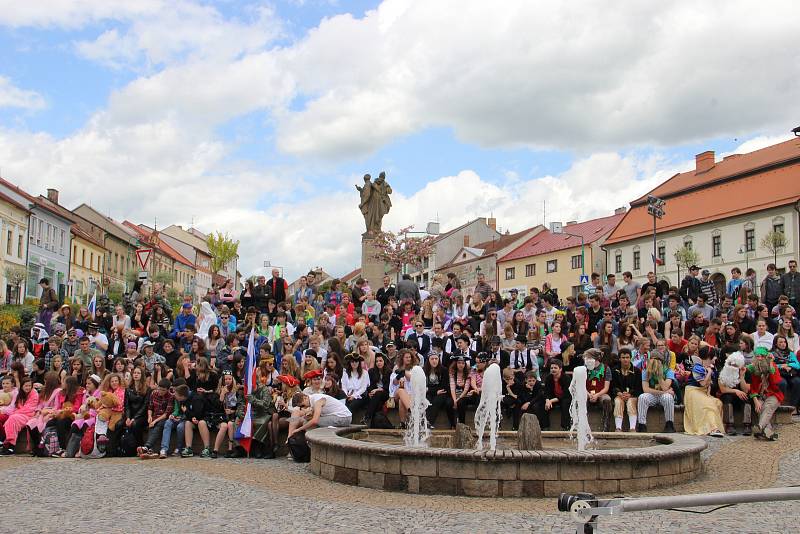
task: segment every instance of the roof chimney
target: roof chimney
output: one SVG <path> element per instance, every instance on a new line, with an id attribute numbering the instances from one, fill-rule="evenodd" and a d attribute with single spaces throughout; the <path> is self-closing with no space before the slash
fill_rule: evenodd
<path id="1" fill-rule="evenodd" d="M 625 206 L 615 209 L 614 214 L 617 215 L 626 213 L 627 209 Z"/>
<path id="2" fill-rule="evenodd" d="M 468 234 L 465 234 L 463 237 L 463 246 L 465 247 L 469 247 L 470 245 L 470 239 Z"/>
<path id="3" fill-rule="evenodd" d="M 47 191 L 47 199 L 53 203 L 58 205 L 59 194 L 58 190 L 52 188 L 48 188 Z"/>
<path id="4" fill-rule="evenodd" d="M 696 170 L 695 175 L 710 170 L 715 164 L 715 155 L 714 151 L 706 151 L 696 155 Z"/>
<path id="5" fill-rule="evenodd" d="M 491 217 L 487 219 L 487 223 L 490 228 L 496 231 L 497 229 L 497 225 L 496 218 L 492 217 Z"/>

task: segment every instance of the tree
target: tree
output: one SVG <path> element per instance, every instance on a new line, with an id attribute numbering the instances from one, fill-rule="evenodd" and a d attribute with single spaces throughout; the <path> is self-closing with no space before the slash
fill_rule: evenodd
<path id="1" fill-rule="evenodd" d="M 435 236 L 428 235 L 421 237 L 409 237 L 408 234 L 414 226 L 409 226 L 395 233 L 388 231 L 383 231 L 374 236 L 373 245 L 376 250 L 375 258 L 387 264 L 400 275 L 405 265 L 414 268 L 419 268 L 425 259 L 431 255 L 434 249 Z"/>
<path id="2" fill-rule="evenodd" d="M 788 246 L 788 239 L 784 233 L 785 232 L 772 230 L 763 237 L 760 243 L 761 248 L 771 253 L 774 259 L 773 263 L 777 264 L 777 255 L 780 250 Z"/>
<path id="3" fill-rule="evenodd" d="M 684 271 L 688 271 L 690 266 L 698 264 L 700 261 L 700 255 L 691 248 L 684 245 L 684 246 L 674 252 L 674 257 L 678 266 L 678 277 L 680 277 L 680 268 L 683 267 Z"/>
<path id="4" fill-rule="evenodd" d="M 210 234 L 207 241 L 209 251 L 212 257 L 211 264 L 211 270 L 216 276 L 224 267 L 238 256 L 238 251 L 239 241 L 229 237 L 227 233 L 223 234 L 217 231 L 216 235 Z"/>
<path id="5" fill-rule="evenodd" d="M 171 286 L 174 280 L 173 276 L 174 275 L 166 271 L 161 271 L 156 273 L 152 278 L 154 282 L 160 283 L 164 286 Z"/>
<path id="6" fill-rule="evenodd" d="M 25 280 L 27 275 L 26 268 L 19 266 L 7 265 L 4 271 L 5 277 L 11 287 L 18 289 L 21 287 Z"/>

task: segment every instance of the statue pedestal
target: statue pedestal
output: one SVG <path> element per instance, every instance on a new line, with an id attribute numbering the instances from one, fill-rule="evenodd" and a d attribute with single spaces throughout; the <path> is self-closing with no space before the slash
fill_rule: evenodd
<path id="1" fill-rule="evenodd" d="M 370 235 L 365 233 L 362 237 L 361 272 L 361 277 L 369 281 L 369 286 L 375 290 L 382 286 L 382 279 L 385 273 L 383 261 L 374 258 L 377 251 L 373 243 L 373 239 Z"/>

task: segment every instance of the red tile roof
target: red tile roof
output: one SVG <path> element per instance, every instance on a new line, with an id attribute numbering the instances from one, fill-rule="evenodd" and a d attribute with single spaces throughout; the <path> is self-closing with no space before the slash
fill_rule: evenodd
<path id="1" fill-rule="evenodd" d="M 31 195 L 18 186 L 0 177 L 0 183 L 11 189 L 30 202 L 58 216 L 71 222 L 75 222 L 73 214 L 57 204 L 54 204 L 44 197 L 37 198 Z"/>
<path id="2" fill-rule="evenodd" d="M 355 280 L 361 273 L 361 268 L 357 268 L 352 271 L 341 277 L 340 280 L 342 283 L 346 283 L 352 280 Z"/>
<path id="3" fill-rule="evenodd" d="M 479 249 L 484 251 L 480 256 L 472 257 L 463 260 L 460 258 L 461 248 L 457 253 L 452 259 L 445 264 L 437 268 L 437 272 L 450 266 L 462 263 L 467 263 L 471 261 L 476 261 L 480 259 L 494 254 L 518 240 L 537 227 L 533 227 L 513 234 L 508 234 L 502 235 L 498 238 L 480 243 L 470 247 L 462 247 L 462 248 Z"/>
<path id="4" fill-rule="evenodd" d="M 507 261 L 534 256 L 580 246 L 581 242 L 580 238 L 562 234 L 554 234 L 548 230 L 539 233 L 497 261 Z M 594 242 L 602 238 L 615 228 L 625 214 L 615 214 L 609 216 L 569 225 L 563 227 L 564 231 L 583 237 L 586 245 Z"/>
<path id="5" fill-rule="evenodd" d="M 101 249 L 105 250 L 104 244 L 95 237 L 81 228 L 76 224 L 71 225 L 71 233 L 82 239 L 100 247 Z"/>
<path id="6" fill-rule="evenodd" d="M 678 174 L 649 193 L 666 199 L 665 215 L 658 223 L 658 232 L 674 230 L 794 203 L 800 200 L 800 139 L 793 139 L 758 151 L 726 158 L 704 173 L 696 174 L 694 170 Z M 652 231 L 652 217 L 647 212 L 646 195 L 631 203 L 631 208 L 623 220 L 611 234 L 605 244 L 610 245 L 650 235 Z"/>
<path id="7" fill-rule="evenodd" d="M 163 253 L 175 260 L 187 266 L 194 268 L 194 263 L 183 256 L 162 239 L 158 239 L 158 243 L 157 248 Z M 149 232 L 131 222 L 126 220 L 122 224 L 135 232 L 144 243 L 149 243 L 152 236 L 158 237 L 158 232 Z"/>

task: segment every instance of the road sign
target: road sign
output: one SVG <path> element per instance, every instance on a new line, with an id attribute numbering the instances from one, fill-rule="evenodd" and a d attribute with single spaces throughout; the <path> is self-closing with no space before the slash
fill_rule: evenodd
<path id="1" fill-rule="evenodd" d="M 148 271 L 140 271 L 138 274 L 138 280 L 143 282 L 148 280 Z"/>
<path id="2" fill-rule="evenodd" d="M 137 259 L 142 271 L 148 271 L 148 263 L 154 249 L 136 249 L 136 255 Z"/>
<path id="3" fill-rule="evenodd" d="M 590 284 L 586 284 L 582 287 L 584 288 L 584 293 L 586 293 L 588 297 L 589 296 L 594 295 L 596 292 L 596 288 Z"/>
<path id="4" fill-rule="evenodd" d="M 580 277 L 579 281 L 580 285 L 585 285 L 589 284 L 589 276 L 585 274 L 581 274 Z"/>

